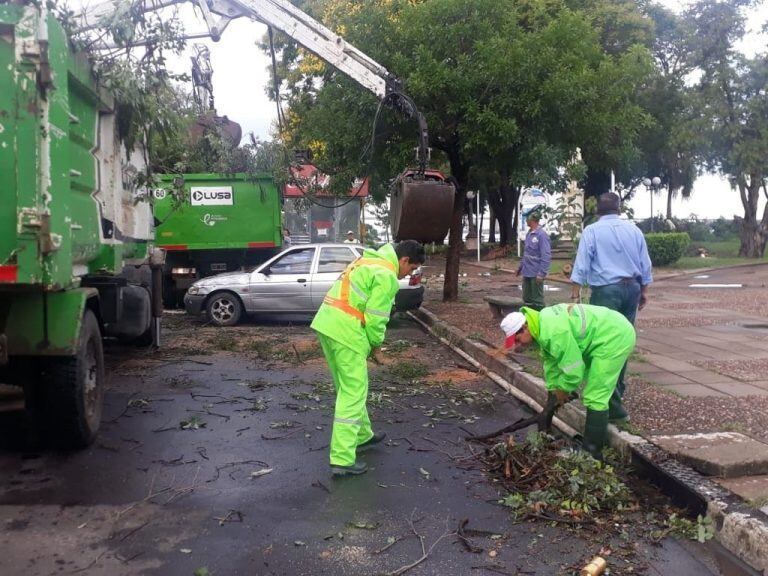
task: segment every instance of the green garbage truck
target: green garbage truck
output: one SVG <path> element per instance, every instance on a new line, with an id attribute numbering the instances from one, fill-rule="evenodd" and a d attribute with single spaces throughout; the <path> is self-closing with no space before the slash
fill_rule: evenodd
<path id="1" fill-rule="evenodd" d="M 115 102 L 97 86 L 85 55 L 73 52 L 63 28 L 47 11 L 45 3 L 0 3 L 0 226 L 0 383 L 23 386 L 27 410 L 57 444 L 79 448 L 92 442 L 100 425 L 105 379 L 103 337 L 144 344 L 158 343 L 162 252 L 153 248 L 153 224 L 149 192 L 138 187 L 136 176 L 145 168 L 141 150 L 127 151 L 119 140 Z"/>
<path id="2" fill-rule="evenodd" d="M 276 253 L 282 245 L 281 197 L 272 176 L 265 174 L 208 174 L 165 175 L 161 177 L 163 186 L 153 191 L 157 245 L 166 252 L 163 276 L 163 296 L 167 307 L 179 306 L 187 289 L 197 279 L 220 273 L 233 271 L 260 264 Z"/>

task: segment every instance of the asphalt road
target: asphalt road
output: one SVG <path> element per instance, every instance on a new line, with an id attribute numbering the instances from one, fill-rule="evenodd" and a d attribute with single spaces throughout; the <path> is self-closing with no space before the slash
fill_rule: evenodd
<path id="1" fill-rule="evenodd" d="M 394 320 L 388 336 L 390 363 L 372 369 L 370 413 L 377 429 L 388 433 L 389 442 L 365 456 L 372 470 L 361 478 L 331 479 L 327 453 L 333 404 L 328 375 L 306 326 L 250 324 L 229 330 L 217 330 L 180 316 L 172 317 L 166 330 L 168 348 L 155 354 L 111 347 L 110 379 L 101 434 L 92 448 L 73 454 L 31 449 L 22 411 L 7 409 L 0 416 L 0 574 L 33 576 L 54 574 L 190 576 L 204 566 L 211 575 L 366 575 L 390 573 L 415 562 L 423 555 L 417 531 L 430 555 L 406 574 L 568 574 L 582 566 L 605 546 L 635 549 L 631 561 L 609 556 L 613 574 L 667 574 L 701 576 L 721 573 L 708 547 L 667 537 L 660 545 L 627 541 L 627 528 L 617 524 L 599 543 L 592 535 L 544 523 L 512 523 L 508 509 L 498 505 L 498 492 L 475 461 L 459 426 L 478 432 L 496 429 L 529 413 L 406 320 Z M 464 518 L 477 531 L 471 541 L 482 551 L 470 553 L 453 533 Z M 645 487 L 640 500 L 661 498 Z"/>

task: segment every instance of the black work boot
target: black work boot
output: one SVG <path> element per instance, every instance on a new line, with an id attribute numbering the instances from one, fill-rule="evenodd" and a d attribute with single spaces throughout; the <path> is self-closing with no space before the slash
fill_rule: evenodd
<path id="1" fill-rule="evenodd" d="M 620 395 L 618 389 L 615 389 L 609 401 L 609 421 L 616 422 L 629 422 L 629 416 L 622 403 L 622 400 Z"/>
<path id="2" fill-rule="evenodd" d="M 354 464 L 349 466 L 335 465 L 331 465 L 331 471 L 333 476 L 337 477 L 353 475 L 359 475 L 363 474 L 367 472 L 368 468 L 367 464 L 363 462 L 357 462 Z"/>
<path id="3" fill-rule="evenodd" d="M 607 442 L 609 410 L 599 411 L 587 409 L 586 419 L 582 444 L 582 449 L 588 452 L 596 459 L 602 461 L 602 451 Z"/>
<path id="4" fill-rule="evenodd" d="M 545 432 L 549 433 L 551 431 L 552 421 L 555 413 L 558 407 L 557 395 L 553 391 L 548 391 L 547 396 L 547 401 L 539 418 L 538 423 L 538 430 L 541 432 Z"/>
<path id="5" fill-rule="evenodd" d="M 386 437 L 386 433 L 382 432 L 380 433 L 376 433 L 367 441 L 357 446 L 357 451 L 359 452 L 364 451 L 382 442 Z"/>

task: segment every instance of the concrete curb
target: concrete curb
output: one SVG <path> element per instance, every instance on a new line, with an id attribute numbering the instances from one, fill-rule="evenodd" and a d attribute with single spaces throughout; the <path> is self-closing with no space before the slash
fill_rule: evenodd
<path id="1" fill-rule="evenodd" d="M 748 505 L 744 500 L 673 458 L 670 454 L 643 438 L 618 429 L 611 425 L 609 429 L 609 440 L 612 447 L 655 481 L 669 496 L 695 513 L 706 514 L 712 518 L 716 539 L 740 559 L 764 575 L 768 576 L 768 515 Z M 523 371 L 521 366 L 503 357 L 482 343 L 471 340 L 463 332 L 441 320 L 426 309 L 422 308 L 408 313 L 432 335 L 484 372 L 499 385 L 538 413 L 547 398 L 543 380 Z M 553 424 L 571 437 L 583 428 L 585 413 L 581 406 L 571 402 L 560 410 Z"/>

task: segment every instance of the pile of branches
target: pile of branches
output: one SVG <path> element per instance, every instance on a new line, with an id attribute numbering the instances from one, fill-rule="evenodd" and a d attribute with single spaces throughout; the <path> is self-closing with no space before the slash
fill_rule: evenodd
<path id="1" fill-rule="evenodd" d="M 637 511 L 638 505 L 632 498 L 630 490 L 618 476 L 612 466 L 596 460 L 584 452 L 571 449 L 566 440 L 557 440 L 545 434 L 531 432 L 524 442 L 517 442 L 511 434 L 504 441 L 490 446 L 481 457 L 489 472 L 506 491 L 501 502 L 510 508 L 517 519 L 522 520 L 535 518 L 575 525 L 598 523 L 618 512 Z"/>

